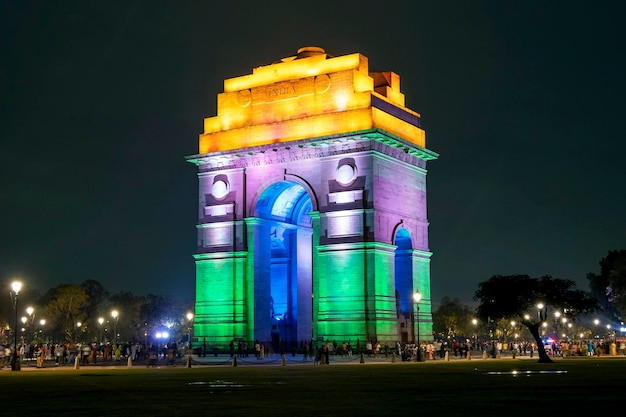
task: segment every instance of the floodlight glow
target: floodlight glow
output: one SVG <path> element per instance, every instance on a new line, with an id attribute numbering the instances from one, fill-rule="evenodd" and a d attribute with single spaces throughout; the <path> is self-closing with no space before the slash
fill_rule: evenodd
<path id="1" fill-rule="evenodd" d="M 165 331 L 161 332 L 157 332 L 155 335 L 157 339 L 168 339 L 169 337 L 169 333 Z"/>

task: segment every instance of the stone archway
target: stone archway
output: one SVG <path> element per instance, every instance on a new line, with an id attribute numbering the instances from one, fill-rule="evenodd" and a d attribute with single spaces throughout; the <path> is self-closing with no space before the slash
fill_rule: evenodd
<path id="1" fill-rule="evenodd" d="M 271 340 L 274 349 L 287 349 L 303 340 L 310 341 L 312 334 L 311 324 L 312 320 L 311 298 L 312 278 L 311 268 L 312 248 L 311 216 L 312 204 L 310 196 L 302 186 L 292 181 L 280 181 L 270 185 L 260 194 L 254 209 L 254 216 L 259 220 L 257 228 L 254 251 L 264 253 L 255 259 L 255 269 L 261 272 L 257 279 L 262 282 L 257 293 L 264 292 L 259 298 L 269 297 L 269 303 L 256 302 L 254 307 L 256 322 L 261 324 L 260 328 L 255 327 L 255 337 L 264 340 Z M 271 339 L 266 339 L 269 330 Z"/>
<path id="2" fill-rule="evenodd" d="M 394 269 L 397 309 L 398 325 L 400 336 L 400 340 L 405 343 L 413 340 L 414 334 L 413 296 L 414 291 L 413 286 L 412 245 L 410 233 L 406 228 L 402 227 L 397 230 L 394 238 L 394 242 L 397 247 L 394 254 Z"/>

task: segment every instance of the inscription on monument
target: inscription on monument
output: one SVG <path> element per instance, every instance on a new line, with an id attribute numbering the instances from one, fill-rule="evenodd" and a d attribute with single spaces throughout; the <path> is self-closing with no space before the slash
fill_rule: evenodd
<path id="1" fill-rule="evenodd" d="M 311 77 L 294 81 L 286 81 L 252 89 L 252 100 L 253 104 L 257 104 L 265 102 L 270 102 L 298 97 L 300 96 L 314 94 L 315 90 L 314 79 Z"/>

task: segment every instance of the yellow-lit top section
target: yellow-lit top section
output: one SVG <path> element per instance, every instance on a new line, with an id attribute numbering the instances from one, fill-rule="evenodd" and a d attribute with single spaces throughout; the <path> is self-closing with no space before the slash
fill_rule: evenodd
<path id="1" fill-rule="evenodd" d="M 218 95 L 217 116 L 204 119 L 204 133 L 200 135 L 199 150 L 201 154 L 338 134 L 374 128 L 379 128 L 425 148 L 425 132 L 411 121 L 419 119 L 419 114 L 404 107 L 404 96 L 400 91 L 400 78 L 393 72 L 369 73 L 367 58 L 358 53 L 337 57 L 328 56 L 322 48 L 306 47 L 299 50 L 296 56 L 284 58 L 280 62 L 254 69 L 252 74 L 224 80 L 224 92 Z"/>

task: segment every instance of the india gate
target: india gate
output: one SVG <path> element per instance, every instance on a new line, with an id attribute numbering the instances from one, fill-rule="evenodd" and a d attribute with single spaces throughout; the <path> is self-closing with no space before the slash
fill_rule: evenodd
<path id="1" fill-rule="evenodd" d="M 197 166 L 199 186 L 194 337 L 214 346 L 225 346 L 233 340 L 257 341 L 283 347 L 310 341 L 361 342 L 411 342 L 420 334 L 423 339 L 432 339 L 432 326 L 426 185 L 427 163 L 439 156 L 427 148 L 419 114 L 405 107 L 399 76 L 393 72 L 370 72 L 368 59 L 359 53 L 333 57 L 319 47 L 303 47 L 296 54 L 253 69 L 253 73 L 224 80 L 224 91 L 217 96 L 217 116 L 204 119 L 204 132 L 200 134 L 198 153 L 186 159 Z M 418 306 L 412 298 L 416 290 L 423 296 Z"/>

